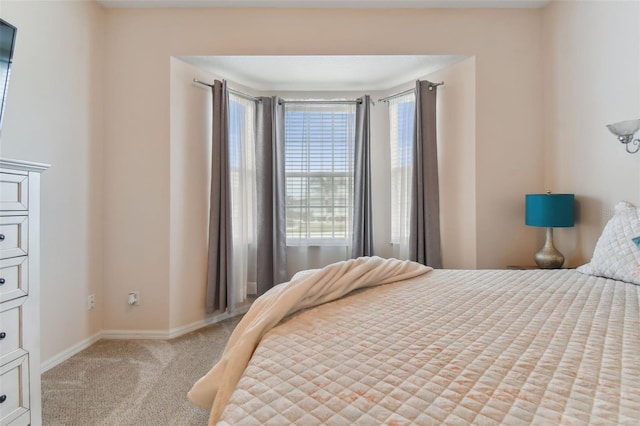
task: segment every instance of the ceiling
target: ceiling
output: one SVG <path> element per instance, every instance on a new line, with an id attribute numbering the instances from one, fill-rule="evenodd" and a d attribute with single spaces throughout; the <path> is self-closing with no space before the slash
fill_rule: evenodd
<path id="1" fill-rule="evenodd" d="M 463 60 L 466 56 L 454 55 L 351 55 L 349 56 L 198 56 L 180 57 L 180 59 L 219 77 L 224 78 L 259 91 L 333 91 L 386 90 L 414 80 Z"/>
<path id="2" fill-rule="evenodd" d="M 552 0 L 96 0 L 104 6 L 111 8 L 142 8 L 165 7 L 239 7 L 292 8 L 542 8 Z"/>

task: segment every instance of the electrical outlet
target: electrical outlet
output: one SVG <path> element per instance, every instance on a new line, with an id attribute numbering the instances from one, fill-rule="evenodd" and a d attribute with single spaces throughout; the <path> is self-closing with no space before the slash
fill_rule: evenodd
<path id="1" fill-rule="evenodd" d="M 95 296 L 96 295 L 92 294 L 88 296 L 87 303 L 87 309 L 90 311 L 94 309 L 95 309 Z"/>
<path id="2" fill-rule="evenodd" d="M 136 306 L 140 305 L 140 292 L 138 291 L 133 291 L 128 294 L 128 304 L 132 306 Z"/>

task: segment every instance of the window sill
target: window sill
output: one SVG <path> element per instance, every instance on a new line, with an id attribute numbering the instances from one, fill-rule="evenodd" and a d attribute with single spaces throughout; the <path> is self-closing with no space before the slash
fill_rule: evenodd
<path id="1" fill-rule="evenodd" d="M 285 242 L 287 247 L 347 247 L 351 245 L 351 241 L 344 239 L 303 239 L 295 240 L 289 239 Z"/>

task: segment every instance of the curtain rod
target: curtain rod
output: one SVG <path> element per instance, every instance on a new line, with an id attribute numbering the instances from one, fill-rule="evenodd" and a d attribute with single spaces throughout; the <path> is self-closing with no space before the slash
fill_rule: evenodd
<path id="1" fill-rule="evenodd" d="M 231 93 L 244 98 L 257 102 L 261 102 L 261 99 L 255 97 L 237 90 L 230 88 L 228 88 L 229 93 Z M 195 78 L 194 77 L 193 82 L 199 84 L 213 88 L 214 86 L 207 83 L 202 82 Z"/>
<path id="2" fill-rule="evenodd" d="M 379 99 L 378 101 L 381 102 L 387 102 L 392 99 L 408 94 L 415 91 L 415 87 L 398 93 L 393 94 L 384 98 Z M 429 86 L 429 90 L 433 90 L 433 88 L 442 85 L 444 85 L 444 81 L 439 83 L 434 83 Z"/>
<path id="3" fill-rule="evenodd" d="M 359 104 L 363 101 L 359 100 L 279 100 L 279 104 L 287 103 L 288 104 Z"/>

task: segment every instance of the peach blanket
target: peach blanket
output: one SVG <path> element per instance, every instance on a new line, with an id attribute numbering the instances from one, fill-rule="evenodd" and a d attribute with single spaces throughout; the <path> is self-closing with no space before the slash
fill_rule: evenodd
<path id="1" fill-rule="evenodd" d="M 209 425 L 216 424 L 261 338 L 285 317 L 295 312 L 331 301 L 341 297 L 356 289 L 381 285 L 401 281 L 423 275 L 433 269 L 413 262 L 375 257 L 365 257 L 332 264 L 322 269 L 306 271 L 296 274 L 290 282 L 277 285 L 256 300 L 240 322 L 232 334 L 220 360 L 209 372 L 195 383 L 188 395 L 194 404 L 211 410 Z"/>

